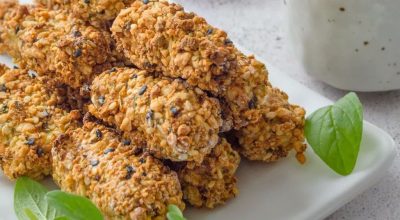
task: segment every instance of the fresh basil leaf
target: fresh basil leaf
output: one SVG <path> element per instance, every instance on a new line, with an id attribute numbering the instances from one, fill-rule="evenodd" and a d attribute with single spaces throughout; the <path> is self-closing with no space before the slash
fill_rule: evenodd
<path id="1" fill-rule="evenodd" d="M 309 116 L 306 121 L 305 132 L 308 142 L 311 146 L 316 154 L 332 169 L 336 172 L 342 175 L 349 175 L 353 170 L 356 163 L 362 138 L 363 124 L 363 111 L 362 104 L 355 93 L 349 93 L 338 101 L 333 105 L 321 108 Z"/>
<path id="2" fill-rule="evenodd" d="M 168 207 L 168 211 L 167 216 L 168 220 L 186 220 L 183 215 L 180 209 L 175 205 L 169 205 Z"/>
<path id="3" fill-rule="evenodd" d="M 25 213 L 27 217 L 31 220 L 39 220 L 37 218 L 30 209 L 25 209 Z"/>
<path id="4" fill-rule="evenodd" d="M 70 219 L 64 216 L 60 217 L 58 217 L 54 220 L 70 220 Z"/>
<path id="5" fill-rule="evenodd" d="M 68 219 L 79 220 L 88 220 L 86 219 L 95 220 L 103 220 L 103 216 L 96 206 L 88 199 L 84 197 L 79 196 L 67 193 L 57 190 L 50 192 L 46 194 L 46 198 L 48 202 L 58 210 L 63 216 L 67 216 Z"/>
<path id="6" fill-rule="evenodd" d="M 14 193 L 14 209 L 17 216 L 19 220 L 30 220 L 34 219 L 41 220 L 52 220 L 58 215 L 55 209 L 49 206 L 44 197 L 47 192 L 47 189 L 41 185 L 41 184 L 26 177 L 20 177 L 16 182 Z"/>
<path id="7" fill-rule="evenodd" d="M 185 220 L 185 218 L 179 215 L 180 214 L 172 213 L 167 213 L 167 216 L 168 220 Z"/>

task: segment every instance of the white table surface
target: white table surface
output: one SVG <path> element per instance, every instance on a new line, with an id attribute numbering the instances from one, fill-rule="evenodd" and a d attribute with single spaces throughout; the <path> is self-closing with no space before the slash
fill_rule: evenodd
<path id="1" fill-rule="evenodd" d="M 286 37 L 284 10 L 284 0 L 176 0 L 189 9 L 206 18 L 212 24 L 227 31 L 231 39 L 253 52 L 261 56 L 270 63 L 279 68 L 303 84 L 333 100 L 343 96 L 346 92 L 335 89 L 325 84 L 315 80 L 306 74 L 302 66 L 296 59 L 292 52 Z M 386 176 L 376 185 L 330 216 L 327 220 L 348 219 L 365 220 L 369 219 L 386 220 L 395 220 L 400 219 L 400 162 L 399 158 L 400 136 L 400 90 L 391 92 L 371 93 L 358 93 L 365 107 L 365 119 L 384 129 L 395 139 L 397 146 L 397 156 L 393 165 Z"/>

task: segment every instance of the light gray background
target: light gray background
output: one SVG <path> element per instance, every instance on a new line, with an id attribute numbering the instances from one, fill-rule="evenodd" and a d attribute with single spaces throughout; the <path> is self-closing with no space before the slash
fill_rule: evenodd
<path id="1" fill-rule="evenodd" d="M 263 58 L 273 65 L 282 70 L 306 86 L 333 100 L 343 96 L 346 92 L 335 89 L 308 76 L 301 65 L 292 52 L 285 31 L 284 0 L 176 0 L 188 10 L 194 11 L 205 18 L 212 24 L 222 29 L 226 30 L 232 40 Z M 367 220 L 365 219 L 395 220 L 400 219 L 400 170 L 399 149 L 397 149 L 397 156 L 393 165 L 386 176 L 374 187 L 364 193 L 329 217 L 328 220 L 345 219 Z M 387 131 L 395 140 L 398 148 L 400 143 L 400 90 L 391 92 L 371 93 L 358 93 L 364 105 L 366 119 Z"/>

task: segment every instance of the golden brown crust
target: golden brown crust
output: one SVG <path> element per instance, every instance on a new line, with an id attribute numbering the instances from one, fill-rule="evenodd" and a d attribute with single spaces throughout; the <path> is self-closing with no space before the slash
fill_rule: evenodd
<path id="1" fill-rule="evenodd" d="M 179 178 L 181 182 L 185 201 L 196 207 L 202 207 L 213 208 L 224 203 L 228 200 L 236 196 L 238 193 L 235 174 L 240 162 L 240 157 L 238 153 L 232 149 L 229 143 L 225 139 L 221 138 L 220 142 L 204 160 L 200 166 L 190 162 L 186 164 L 184 168 L 178 171 Z"/>
<path id="2" fill-rule="evenodd" d="M 78 124 L 79 113 L 75 112 L 68 113 L 56 107 L 61 100 L 56 93 L 52 93 L 44 83 L 33 75 L 29 75 L 27 70 L 11 70 L 0 64 L 0 166 L 6 176 L 10 179 L 14 180 L 21 176 L 28 176 L 35 179 L 40 179 L 51 173 L 50 153 L 53 142 L 58 136 L 70 129 L 75 128 Z"/>
<path id="3" fill-rule="evenodd" d="M 216 78 L 226 74 L 232 62 L 235 58 L 234 49 L 230 41 L 228 44 L 228 39 L 226 33 L 207 24 L 205 20 L 192 13 L 185 13 L 182 7 L 176 4 L 169 4 L 166 2 L 150 2 L 146 4 L 140 1 L 136 1 L 131 7 L 121 11 L 117 18 L 114 22 L 112 28 L 113 35 L 117 41 L 117 45 L 134 64 L 140 68 L 151 70 L 162 71 L 164 75 L 176 78 L 180 77 L 187 80 L 189 84 L 193 85 L 205 90 L 217 93 L 220 89 Z"/>
<path id="4" fill-rule="evenodd" d="M 89 106 L 89 111 L 95 116 L 127 133 L 137 129 L 143 133 L 147 140 L 147 149 L 158 158 L 176 161 L 195 161 L 200 163 L 204 158 L 218 142 L 218 132 L 221 125 L 220 108 L 219 103 L 216 99 L 208 97 L 202 90 L 188 86 L 183 80 L 169 78 L 148 73 L 147 71 L 127 68 L 115 68 L 100 75 L 93 81 L 91 89 L 91 99 L 93 104 Z"/>
<path id="5" fill-rule="evenodd" d="M 264 64 L 256 60 L 254 56 L 246 56 L 235 48 L 224 32 L 207 24 L 205 20 L 192 13 L 186 13 L 181 6 L 164 2 L 157 2 L 145 4 L 136 1 L 131 7 L 120 12 L 111 28 L 118 47 L 133 63 L 141 68 L 160 71 L 164 75 L 175 78 L 184 78 L 190 84 L 212 92 L 220 98 L 222 104 L 224 121 L 221 131 L 228 131 L 233 127 L 236 131 L 242 147 L 241 152 L 248 158 L 254 160 L 273 161 L 285 156 L 292 149 L 297 150 L 299 159 L 305 147 L 304 143 L 304 108 L 289 104 L 287 95 L 271 86 L 267 77 L 268 73 Z"/>
<path id="6" fill-rule="evenodd" d="M 147 4 L 135 2 L 132 6 L 122 11 L 115 20 L 111 29 L 116 40 L 118 49 L 134 64 L 143 69 L 161 71 L 163 75 L 175 78 L 183 78 L 191 85 L 213 93 L 221 98 L 227 105 L 226 110 L 227 118 L 233 121 L 225 123 L 225 130 L 229 130 L 231 125 L 238 129 L 247 124 L 246 120 L 242 118 L 243 113 L 249 109 L 249 104 L 254 98 L 257 89 L 268 84 L 267 77 L 267 70 L 263 64 L 255 60 L 253 56 L 247 57 L 235 48 L 225 32 L 209 25 L 204 19 L 192 13 L 186 13 L 180 5 L 163 2 L 151 2 Z"/>
<path id="7" fill-rule="evenodd" d="M 109 26 L 109 23 L 113 21 L 120 11 L 134 2 L 136 0 L 85 0 L 67 0 L 69 1 L 61 0 L 35 0 L 36 4 L 55 10 L 62 9 L 66 9 L 70 11 L 74 16 L 84 20 L 88 21 L 93 25 L 99 27 Z"/>
<path id="8" fill-rule="evenodd" d="M 51 79 L 57 82 L 64 83 L 74 88 L 78 88 L 84 84 L 90 82 L 95 75 L 111 67 L 112 58 L 111 55 L 111 35 L 106 31 L 101 30 L 88 25 L 82 20 L 73 18 L 67 11 L 61 10 L 49 10 L 42 8 L 22 5 L 18 5 L 7 9 L 4 18 L 0 37 L 2 44 L 6 48 L 5 52 L 12 56 L 17 64 L 22 68 L 32 69 L 40 75 L 49 74 Z M 0 5 L 0 9 L 7 6 Z"/>
<path id="9" fill-rule="evenodd" d="M 18 5 L 18 2 L 15 0 L 2 0 L 2 2 L 0 4 L 0 22 L 2 21 L 8 12 L 9 9 L 12 8 L 13 8 Z"/>
<path id="10" fill-rule="evenodd" d="M 305 158 L 303 154 L 306 148 L 304 141 L 305 110 L 298 106 L 289 104 L 287 95 L 278 89 L 270 87 L 267 87 L 266 95 L 264 99 L 258 101 L 261 107 L 245 112 L 250 122 L 248 125 L 235 132 L 235 134 L 238 139 L 240 146 L 239 150 L 242 155 L 251 160 L 259 160 L 269 162 L 275 161 L 287 156 L 290 151 L 294 149 L 297 153 L 297 159 L 304 164 Z"/>
<path id="11" fill-rule="evenodd" d="M 254 55 L 246 56 L 236 50 L 236 64 L 230 71 L 227 77 L 221 80 L 220 81 L 220 87 L 223 92 L 220 96 L 220 99 L 224 100 L 227 104 L 225 111 L 225 114 L 232 118 L 233 122 L 233 128 L 238 130 L 247 125 L 249 121 L 246 115 L 248 111 L 253 109 L 262 108 L 260 104 L 256 101 L 265 99 L 267 89 L 270 85 L 267 78 L 268 77 L 268 73 L 264 64 L 255 59 Z"/>
<path id="12" fill-rule="evenodd" d="M 83 127 L 70 132 L 64 136 L 59 138 L 53 150 L 53 177 L 62 190 L 90 198 L 101 210 L 107 219 L 165 219 L 168 204 L 174 204 L 182 209 L 186 206 L 182 201 L 182 193 L 178 179 L 177 174 L 166 167 L 156 159 L 149 155 L 138 152 L 136 146 L 123 140 L 115 131 L 97 123 L 86 120 Z"/>
<path id="13" fill-rule="evenodd" d="M 0 4 L 0 53 L 8 53 L 9 55 L 13 57 L 18 55 L 17 51 L 15 51 L 15 45 L 17 45 L 17 43 L 10 39 L 4 39 L 6 38 L 2 35 L 6 36 L 6 32 L 8 32 L 7 27 L 7 26 L 14 25 L 12 26 L 17 26 L 17 21 L 23 17 L 26 12 L 27 8 L 25 7 L 20 7 L 17 0 L 7 0 L 5 1 L 1 1 Z"/>

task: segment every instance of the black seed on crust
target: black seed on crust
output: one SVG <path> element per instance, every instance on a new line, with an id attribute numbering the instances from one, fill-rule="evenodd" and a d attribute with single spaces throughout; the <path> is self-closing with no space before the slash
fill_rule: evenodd
<path id="1" fill-rule="evenodd" d="M 172 106 L 170 109 L 171 112 L 174 117 L 176 117 L 179 113 L 179 111 L 176 107 Z"/>
<path id="2" fill-rule="evenodd" d="M 101 139 L 103 135 L 101 131 L 98 129 L 96 131 L 96 137 L 99 139 Z"/>
<path id="3" fill-rule="evenodd" d="M 139 95 L 143 95 L 146 91 L 147 89 L 147 85 L 145 85 L 141 87 L 138 92 Z"/>
<path id="4" fill-rule="evenodd" d="M 37 73 L 36 72 L 32 70 L 28 70 L 28 76 L 33 79 L 37 77 Z"/>
<path id="5" fill-rule="evenodd" d="M 125 139 L 121 142 L 123 142 L 123 145 L 127 146 L 131 144 L 131 140 L 127 139 Z"/>
<path id="6" fill-rule="evenodd" d="M 104 153 L 105 155 L 109 153 L 113 152 L 116 150 L 113 148 L 109 148 L 105 150 Z"/>
<path id="7" fill-rule="evenodd" d="M 79 47 L 73 54 L 74 57 L 77 58 L 81 56 L 82 55 L 82 51 Z"/>
<path id="8" fill-rule="evenodd" d="M 31 146 L 35 144 L 35 138 L 28 138 L 26 144 Z"/>
<path id="9" fill-rule="evenodd" d="M 233 43 L 228 37 L 224 42 L 225 45 L 229 45 L 233 44 Z"/>
<path id="10" fill-rule="evenodd" d="M 44 150 L 40 147 L 39 146 L 36 150 L 36 154 L 40 157 L 42 157 L 44 154 Z"/>
<path id="11" fill-rule="evenodd" d="M 150 111 L 147 112 L 146 117 L 146 121 L 151 121 L 153 117 L 154 113 L 151 109 Z"/>
<path id="12" fill-rule="evenodd" d="M 137 170 L 133 167 L 129 165 L 126 167 L 127 175 L 125 176 L 125 180 L 126 178 L 127 180 L 131 178 L 132 176 L 136 171 Z"/>
<path id="13" fill-rule="evenodd" d="M 256 102 L 257 104 L 256 97 L 254 97 L 249 101 L 248 105 L 249 109 L 255 109 L 256 107 Z"/>
<path id="14" fill-rule="evenodd" d="M 99 164 L 99 160 L 93 160 L 91 161 L 90 162 L 91 166 L 95 167 L 96 166 Z"/>
<path id="15" fill-rule="evenodd" d="M 77 30 L 73 32 L 73 36 L 76 37 L 81 37 L 82 35 L 80 31 Z"/>

